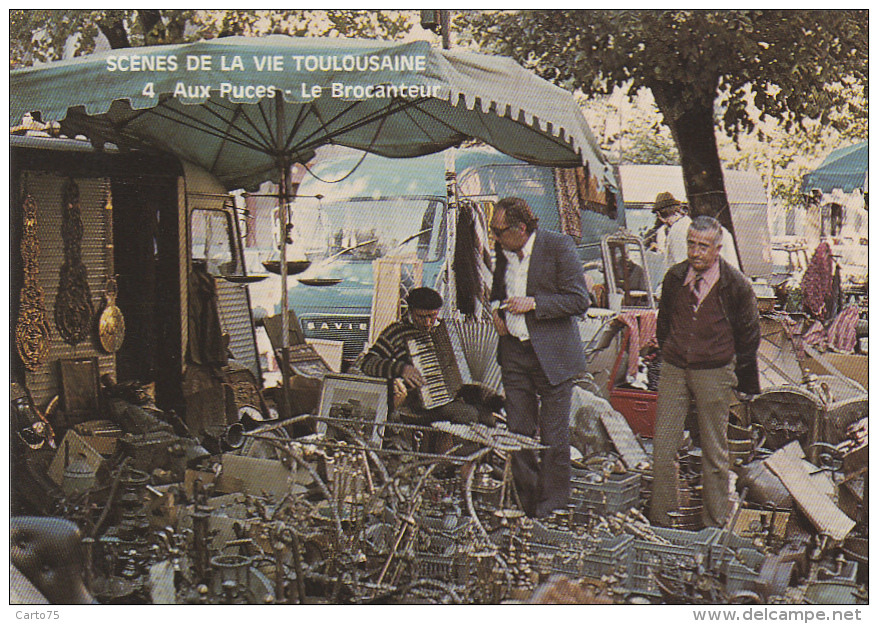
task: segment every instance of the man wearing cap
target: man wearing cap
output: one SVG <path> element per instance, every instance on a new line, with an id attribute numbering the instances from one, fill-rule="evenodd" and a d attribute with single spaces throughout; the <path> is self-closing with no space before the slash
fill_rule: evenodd
<path id="1" fill-rule="evenodd" d="M 360 362 L 359 368 L 365 375 L 386 379 L 396 384 L 394 388 L 396 396 L 405 396 L 404 404 L 418 419 L 418 425 L 441 421 L 448 421 L 460 424 L 479 422 L 480 411 L 476 407 L 457 398 L 452 402 L 430 410 L 424 410 L 410 391 L 424 386 L 425 380 L 421 372 L 414 366 L 407 342 L 422 334 L 431 332 L 437 324 L 439 312 L 444 300 L 438 292 L 430 288 L 423 287 L 411 290 L 406 300 L 408 311 L 405 319 L 391 323 L 384 329 Z"/>
<path id="2" fill-rule="evenodd" d="M 678 477 L 675 456 L 681 444 L 690 401 L 694 400 L 702 449 L 702 522 L 709 527 L 722 527 L 728 517 L 730 460 L 727 435 L 729 409 L 736 399 L 734 391 L 752 395 L 760 392 L 757 363 L 760 329 L 756 297 L 749 279 L 720 257 L 721 226 L 715 218 L 700 215 L 692 223 L 687 233 L 688 259 L 671 267 L 663 279 L 656 334 L 662 357 L 658 390 L 653 459 L 653 486 L 649 517 L 654 524 L 667 527 L 671 525 L 669 513 L 678 509 Z"/>
<path id="3" fill-rule="evenodd" d="M 538 221 L 524 200 L 510 196 L 496 203 L 490 226 L 497 245 L 497 261 L 491 293 L 493 322 L 499 334 L 498 361 L 501 367 L 508 427 L 511 432 L 531 436 L 539 434 L 540 442 L 548 448 L 536 455 L 532 450 L 513 453 L 512 471 L 524 512 L 531 517 L 543 517 L 567 506 L 570 490 L 569 416 L 574 378 L 585 370 L 585 358 L 575 317 L 588 311 L 589 298 L 581 263 L 572 239 L 566 235 L 536 228 Z"/>
<path id="4" fill-rule="evenodd" d="M 659 249 L 665 256 L 665 266 L 669 268 L 687 259 L 687 234 L 692 221 L 688 214 L 688 206 L 682 202 L 678 201 L 670 192 L 663 192 L 658 194 L 653 205 L 653 211 L 663 224 L 658 233 L 656 242 Z M 722 238 L 721 257 L 727 261 L 732 267 L 740 268 L 735 248 L 734 240 L 728 230 L 722 227 Z"/>

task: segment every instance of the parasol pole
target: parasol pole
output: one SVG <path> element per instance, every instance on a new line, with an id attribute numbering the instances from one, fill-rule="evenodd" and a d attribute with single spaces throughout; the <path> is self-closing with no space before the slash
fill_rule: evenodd
<path id="1" fill-rule="evenodd" d="M 445 267 L 445 275 L 446 299 L 449 319 L 458 318 L 457 305 L 456 276 L 453 269 L 453 260 L 455 256 L 456 240 L 459 203 L 456 170 L 456 148 L 449 148 L 444 152 L 447 212 Z"/>
<path id="2" fill-rule="evenodd" d="M 448 309 L 448 319 L 455 319 L 459 317 L 457 297 L 456 276 L 453 270 L 453 260 L 456 248 L 457 224 L 459 217 L 459 201 L 456 171 L 456 148 L 445 149 L 445 169 L 447 208 L 447 223 L 445 275 L 445 285 L 447 289 L 446 298 Z M 440 31 L 443 49 L 451 49 L 451 21 L 450 10 L 440 8 L 439 12 Z"/>
<path id="3" fill-rule="evenodd" d="M 287 204 L 289 200 L 290 165 L 288 155 L 285 151 L 284 138 L 286 134 L 284 111 L 284 98 L 279 90 L 276 95 L 276 159 L 277 165 L 280 170 L 280 186 L 278 190 L 278 204 L 281 217 L 280 248 L 280 272 L 282 320 L 281 328 L 282 332 L 281 364 L 282 384 L 281 410 L 283 419 L 291 416 L 289 403 L 290 383 L 289 354 L 290 346 L 288 310 L 288 298 L 287 279 L 288 275 L 287 256 L 287 241 L 289 229 L 289 214 L 287 208 Z"/>

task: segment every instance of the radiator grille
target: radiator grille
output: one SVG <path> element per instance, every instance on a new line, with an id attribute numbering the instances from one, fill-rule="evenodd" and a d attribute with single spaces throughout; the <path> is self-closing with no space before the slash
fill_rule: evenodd
<path id="1" fill-rule="evenodd" d="M 362 351 L 368 339 L 370 317 L 365 315 L 312 315 L 306 314 L 299 317 L 304 335 L 308 338 L 343 341 L 343 359 L 350 361 L 354 361 Z"/>

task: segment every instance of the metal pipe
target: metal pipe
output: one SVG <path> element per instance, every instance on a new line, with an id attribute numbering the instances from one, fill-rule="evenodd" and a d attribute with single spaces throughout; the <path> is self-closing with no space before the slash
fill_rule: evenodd
<path id="1" fill-rule="evenodd" d="M 426 459 L 445 461 L 453 463 L 465 463 L 469 461 L 471 456 L 453 456 L 431 453 L 410 451 L 394 449 L 374 449 L 367 446 L 356 446 L 323 440 L 309 440 L 308 444 L 332 448 L 338 448 L 350 451 L 357 450 L 363 450 L 376 454 L 401 456 Z M 274 438 L 255 436 L 258 439 L 264 440 L 268 442 L 278 442 Z M 489 446 L 484 448 L 491 450 Z"/>
<path id="2" fill-rule="evenodd" d="M 102 513 L 95 525 L 91 535 L 94 539 L 98 537 L 100 529 L 103 524 L 113 505 L 116 492 L 122 477 L 132 459 L 130 456 L 124 458 L 114 479 L 106 502 Z"/>
<path id="3" fill-rule="evenodd" d="M 209 521 L 212 508 L 204 504 L 206 497 L 201 480 L 195 480 L 193 498 L 195 502 L 194 511 L 191 515 L 193 527 L 193 542 L 194 554 L 193 561 L 196 577 L 199 582 L 204 582 L 209 572 Z"/>
<path id="4" fill-rule="evenodd" d="M 286 604 L 285 577 L 283 559 L 283 552 L 284 550 L 283 543 L 277 534 L 270 536 L 275 571 L 275 600 L 276 604 Z M 275 533 L 279 530 L 275 526 L 271 531 Z"/>
<path id="5" fill-rule="evenodd" d="M 380 586 L 393 560 L 399 551 L 399 547 L 409 528 L 413 526 L 418 527 L 414 518 L 420 509 L 421 499 L 417 499 L 414 503 L 413 507 L 406 517 L 399 519 L 402 525 L 392 548 L 376 582 Z"/>
<path id="6" fill-rule="evenodd" d="M 248 432 L 245 431 L 242 435 L 247 436 L 259 437 L 259 435 L 271 431 L 290 425 L 307 420 L 314 416 L 307 414 L 302 415 L 263 425 Z"/>
<path id="7" fill-rule="evenodd" d="M 367 484 L 369 493 L 373 494 L 375 489 L 370 469 L 368 463 L 368 457 L 365 451 L 361 451 L 361 457 L 363 462 L 365 475 L 367 480 Z"/>
<path id="8" fill-rule="evenodd" d="M 282 333 L 281 363 L 282 385 L 281 410 L 284 417 L 290 417 L 289 400 L 290 385 L 289 354 L 290 343 L 289 332 L 288 307 L 288 291 L 287 280 L 288 274 L 286 246 L 289 225 L 288 221 L 289 215 L 287 208 L 290 162 L 285 150 L 284 139 L 286 133 L 284 113 L 285 105 L 282 92 L 278 91 L 275 97 L 276 121 L 276 161 L 280 175 L 280 187 L 278 191 L 278 207 L 281 214 L 280 251 L 280 266 Z"/>
<path id="9" fill-rule="evenodd" d="M 440 26 L 442 41 L 442 49 L 451 49 L 450 16 L 450 10 L 441 9 L 439 10 L 440 22 Z"/>
<path id="10" fill-rule="evenodd" d="M 472 489 L 474 477 L 478 466 L 476 460 L 481 458 L 489 453 L 491 449 L 486 447 L 470 456 L 472 459 L 473 467 L 468 474 L 465 486 L 465 500 L 470 517 L 478 528 L 486 545 L 491 545 L 496 549 L 497 547 L 489 536 L 475 510 L 472 497 Z"/>
<path id="11" fill-rule="evenodd" d="M 443 307 L 443 316 L 450 318 L 455 318 L 455 312 L 457 308 L 456 275 L 453 269 L 453 262 L 456 246 L 457 223 L 459 216 L 459 203 L 456 170 L 456 149 L 452 148 L 444 152 L 446 188 L 446 252 L 444 266 L 445 303 Z"/>
<path id="12" fill-rule="evenodd" d="M 291 548 L 292 552 L 294 569 L 296 576 L 296 585 L 299 604 L 306 604 L 306 593 L 304 581 L 304 572 L 301 555 L 299 538 L 294 529 L 290 531 L 292 541 Z"/>

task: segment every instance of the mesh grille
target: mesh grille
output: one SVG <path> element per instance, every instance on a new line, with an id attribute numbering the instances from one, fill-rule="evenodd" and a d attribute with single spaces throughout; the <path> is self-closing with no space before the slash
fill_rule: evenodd
<path id="1" fill-rule="evenodd" d="M 350 361 L 354 361 L 362 351 L 368 339 L 369 333 L 369 316 L 363 315 L 303 315 L 299 318 L 305 337 L 310 338 L 339 341 L 343 341 L 343 359 Z"/>
<path id="2" fill-rule="evenodd" d="M 237 362 L 251 371 L 258 380 L 260 375 L 254 331 L 250 315 L 250 305 L 245 285 L 231 283 L 221 279 L 216 280 L 217 289 L 218 307 L 223 330 L 229 334 L 230 338 L 229 349 Z"/>
<path id="3" fill-rule="evenodd" d="M 55 174 L 27 172 L 26 191 L 33 196 L 37 204 L 37 233 L 40 241 L 39 282 L 45 296 L 45 306 L 51 330 L 48 358 L 37 371 L 26 371 L 26 383 L 38 406 L 44 407 L 53 396 L 60 392 L 60 379 L 57 361 L 66 358 L 98 356 L 101 374 L 110 373 L 115 377 L 115 357 L 97 348 L 97 339 L 93 336 L 73 347 L 63 342 L 55 325 L 54 312 L 60 277 L 60 268 L 64 258 L 61 234 L 61 188 L 66 178 Z M 83 223 L 83 236 L 81 244 L 82 261 L 88 269 L 88 281 L 95 313 L 99 312 L 107 274 L 107 256 L 105 246 L 107 224 L 104 209 L 108 180 L 99 178 L 75 178 L 80 192 L 80 206 Z M 14 218 L 21 219 L 19 207 Z M 21 253 L 17 248 L 12 253 Z"/>

